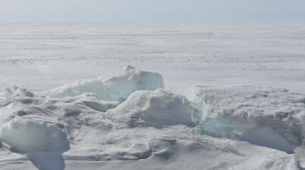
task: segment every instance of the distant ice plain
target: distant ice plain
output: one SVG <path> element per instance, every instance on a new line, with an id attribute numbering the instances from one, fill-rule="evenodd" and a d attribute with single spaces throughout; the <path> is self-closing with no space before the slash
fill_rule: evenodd
<path id="1" fill-rule="evenodd" d="M 33 23 L 0 24 L 0 88 L 6 87 L 9 82 L 14 82 L 25 85 L 31 90 L 46 90 L 81 79 L 95 78 L 116 71 L 129 64 L 141 69 L 154 70 L 162 74 L 166 81 L 166 89 L 180 91 L 186 83 L 192 84 L 208 84 L 212 85 L 227 84 L 252 84 L 284 88 L 294 92 L 300 92 L 305 93 L 304 86 L 305 77 L 304 73 L 305 53 L 305 22 L 251 22 L 247 23 L 134 23 L 118 24 L 114 23 L 94 24 L 71 24 L 67 23 L 51 24 L 45 23 L 41 24 Z"/>

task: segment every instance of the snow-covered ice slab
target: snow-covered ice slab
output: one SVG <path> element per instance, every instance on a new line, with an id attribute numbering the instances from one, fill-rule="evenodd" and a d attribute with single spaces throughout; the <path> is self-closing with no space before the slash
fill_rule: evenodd
<path id="1" fill-rule="evenodd" d="M 64 133 L 56 124 L 52 124 L 49 122 L 42 122 L 36 121 L 29 119 L 16 118 L 8 123 L 1 127 L 0 132 L 0 137 L 1 141 L 6 143 L 10 145 L 15 151 L 24 152 L 38 152 L 59 151 L 65 151 L 69 149 L 69 143 Z"/>
<path id="2" fill-rule="evenodd" d="M 81 81 L 77 83 L 71 85 L 67 85 L 48 91 L 42 93 L 41 95 L 48 96 L 54 98 L 59 98 L 71 96 L 76 96 L 88 92 L 94 93 L 99 99 L 109 101 L 113 101 L 121 99 L 125 99 L 132 93 L 138 90 L 154 90 L 158 88 L 164 88 L 164 83 L 162 75 L 158 73 L 138 70 L 131 66 L 127 66 L 123 68 L 123 72 L 118 74 L 109 76 L 105 78 L 100 78 L 98 79 Z"/>
<path id="3" fill-rule="evenodd" d="M 177 125 L 181 124 L 189 126 L 194 126 L 193 113 L 195 109 L 191 104 L 185 97 L 168 92 L 161 89 L 158 89 L 154 91 L 138 91 L 129 96 L 128 99 L 116 108 L 108 111 L 107 115 L 112 118 L 119 122 L 127 122 L 128 125 L 132 127 L 137 126 L 147 126 L 160 127 L 173 125 Z"/>
<path id="4" fill-rule="evenodd" d="M 188 98 L 201 108 L 202 116 L 202 120 L 201 125 L 204 132 L 209 135 L 219 137 L 228 137 L 234 139 L 243 140 L 255 144 L 281 150 L 289 153 L 293 153 L 293 149 L 297 146 L 304 145 L 305 127 L 304 128 L 305 118 L 305 95 L 301 94 L 291 93 L 284 89 L 265 88 L 263 87 L 247 85 L 238 85 L 234 86 L 209 87 L 201 86 L 196 86 L 187 90 L 186 94 Z"/>

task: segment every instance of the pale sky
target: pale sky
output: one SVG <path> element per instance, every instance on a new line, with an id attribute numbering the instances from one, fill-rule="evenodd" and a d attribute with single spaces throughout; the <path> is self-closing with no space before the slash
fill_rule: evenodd
<path id="1" fill-rule="evenodd" d="M 164 22 L 168 21 L 179 22 L 192 22 L 197 21 L 201 22 L 212 21 L 296 21 L 305 20 L 305 0 L 145 0 L 58 0 L 0 0 L 0 22 Z"/>

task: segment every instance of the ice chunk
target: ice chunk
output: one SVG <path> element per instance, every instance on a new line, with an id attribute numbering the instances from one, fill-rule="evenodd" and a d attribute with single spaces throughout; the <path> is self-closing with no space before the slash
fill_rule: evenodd
<path id="1" fill-rule="evenodd" d="M 107 112 L 109 116 L 115 119 L 120 122 L 127 122 L 129 126 L 137 126 L 141 124 L 150 126 L 159 127 L 170 125 L 176 125 L 180 124 L 189 125 L 193 125 L 193 113 L 195 109 L 191 104 L 185 97 L 168 92 L 161 89 L 158 89 L 154 91 L 138 91 L 130 95 L 127 100 L 120 105 L 116 109 L 112 109 Z"/>
<path id="2" fill-rule="evenodd" d="M 38 151 L 42 152 L 47 151 L 65 151 L 69 149 L 69 143 L 64 132 L 62 131 L 54 124 L 46 122 L 41 122 L 19 118 L 18 118 L 4 125 L 0 130 L 0 140 L 8 144 L 15 150 L 23 152 L 33 152 Z"/>
<path id="3" fill-rule="evenodd" d="M 188 89 L 186 94 L 189 99 L 201 108 L 202 118 L 201 126 L 204 133 L 212 136 L 221 137 L 228 137 L 234 139 L 247 141 L 250 143 L 277 149 L 284 151 L 292 154 L 294 147 L 302 145 L 304 139 L 303 135 L 305 131 L 304 126 L 305 109 L 304 101 L 305 95 L 300 94 L 290 93 L 284 89 L 279 89 L 267 88 L 256 86 L 237 86 L 211 87 L 198 86 Z"/>
<path id="4" fill-rule="evenodd" d="M 109 77 L 90 80 L 81 81 L 77 83 L 71 85 L 67 85 L 48 91 L 42 93 L 42 95 L 49 96 L 55 98 L 61 98 L 70 96 L 75 96 L 80 95 L 86 92 L 90 92 L 95 94 L 99 99 L 109 101 L 113 101 L 118 100 L 122 98 L 126 99 L 130 94 L 138 90 L 154 90 L 158 88 L 164 88 L 164 83 L 162 75 L 158 73 L 138 70 L 131 66 L 123 67 L 123 72 L 119 74 L 110 76 Z"/>

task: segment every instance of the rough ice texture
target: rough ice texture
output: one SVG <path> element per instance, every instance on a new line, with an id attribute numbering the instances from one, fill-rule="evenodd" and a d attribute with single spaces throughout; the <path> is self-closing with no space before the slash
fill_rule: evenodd
<path id="1" fill-rule="evenodd" d="M 117 101 L 101 101 L 93 93 L 85 93 L 81 95 L 73 97 L 68 97 L 61 99 L 38 97 L 34 97 L 22 96 L 13 94 L 9 97 L 0 97 L 0 111 L 1 115 L 0 120 L 0 141 L 5 143 L 12 147 L 13 151 L 24 152 L 38 152 L 57 151 L 62 152 L 68 150 L 71 139 L 76 138 L 72 133 L 83 125 L 93 128 L 99 127 L 107 129 L 112 126 L 108 119 L 104 121 L 102 115 L 95 115 L 106 111 L 111 108 L 114 108 L 121 103 Z M 17 90 L 19 87 L 15 86 Z"/>
<path id="2" fill-rule="evenodd" d="M 139 169 L 139 167 L 147 167 L 151 169 L 199 169 L 203 167 L 207 169 L 271 169 L 275 170 L 282 169 L 296 169 L 304 164 L 302 150 L 303 148 L 296 150 L 297 156 L 289 155 L 284 152 L 249 144 L 249 143 L 232 139 L 244 140 L 252 142 L 256 140 L 265 142 L 263 146 L 267 146 L 289 152 L 294 146 L 273 129 L 273 127 L 291 129 L 291 125 L 282 120 L 280 124 L 265 124 L 274 118 L 266 114 L 255 114 L 241 119 L 250 120 L 245 122 L 240 120 L 235 112 L 229 112 L 232 119 L 225 117 L 223 113 L 217 110 L 231 106 L 235 102 L 246 102 L 244 98 L 257 89 L 249 86 L 244 93 L 238 93 L 236 89 L 216 88 L 194 88 L 188 94 L 189 100 L 185 97 L 160 89 L 152 91 L 143 90 L 137 91 L 128 96 L 126 100 L 112 101 L 105 101 L 100 99 L 97 93 L 85 93 L 58 98 L 46 97 L 32 93 L 27 90 L 15 85 L 13 85 L 1 93 L 0 102 L 0 166 L 9 169 L 13 169 L 15 164 L 7 163 L 20 159 L 20 153 L 25 154 L 27 158 L 40 169 L 50 169 L 54 163 L 54 169 L 80 169 L 97 169 L 103 167 L 107 169 L 118 169 L 127 163 L 127 169 Z M 275 94 L 282 93 L 286 95 L 288 99 L 298 96 L 302 102 L 302 96 L 281 91 L 274 90 Z M 222 139 L 210 137 L 212 135 L 230 137 L 231 139 Z M 7 152 L 13 161 L 6 161 Z M 254 103 L 254 99 L 261 98 L 257 97 L 252 100 L 255 109 L 260 107 Z M 202 134 L 202 130 L 209 130 L 210 134 L 206 133 Z M 273 104 L 266 104 L 262 108 L 267 108 Z M 264 102 L 273 102 L 270 98 Z M 196 108 L 190 100 L 197 104 Z M 226 92 L 216 92 L 222 89 Z M 215 95 L 212 99 L 206 96 L 211 96 Z M 243 107 L 236 107 L 236 111 Z M 272 141 L 265 137 L 270 136 Z M 113 87 L 119 87 L 112 85 L 108 86 Z M 277 96 L 276 100 L 282 96 Z M 31 165 L 26 168 L 31 169 Z"/>
<path id="3" fill-rule="evenodd" d="M 29 91 L 25 88 L 23 88 L 13 83 L 11 84 L 10 85 L 10 86 L 6 88 L 2 91 L 0 91 L 0 97 L 10 97 L 8 98 L 13 97 L 34 97 L 34 93 L 33 93 Z"/>
<path id="4" fill-rule="evenodd" d="M 195 109 L 191 104 L 185 97 L 168 92 L 161 89 L 158 89 L 154 91 L 138 91 L 129 96 L 128 99 L 116 108 L 112 109 L 107 112 L 110 117 L 120 122 L 124 121 L 130 126 L 135 126 L 144 125 L 158 127 L 181 124 L 189 126 L 193 125 L 193 113 Z"/>
<path id="5" fill-rule="evenodd" d="M 70 96 L 75 96 L 80 95 L 86 92 L 94 93 L 99 99 L 109 101 L 113 101 L 121 99 L 125 99 L 132 93 L 138 90 L 154 90 L 158 88 L 164 88 L 164 83 L 162 75 L 158 73 L 138 70 L 131 66 L 127 66 L 123 68 L 123 72 L 119 74 L 109 76 L 109 77 L 90 80 L 81 81 L 77 83 L 71 85 L 67 85 L 48 91 L 41 93 L 43 95 L 55 98 L 61 98 Z"/>
<path id="6" fill-rule="evenodd" d="M 212 87 L 198 86 L 188 89 L 186 94 L 189 99 L 201 107 L 202 117 L 202 128 L 205 133 L 214 136 L 225 137 L 229 137 L 233 139 L 245 140 L 251 143 L 278 149 L 292 154 L 294 147 L 304 144 L 305 128 L 304 129 L 305 117 L 305 95 L 300 94 L 290 93 L 284 89 L 265 88 L 257 86 L 238 85 L 236 86 Z"/>

